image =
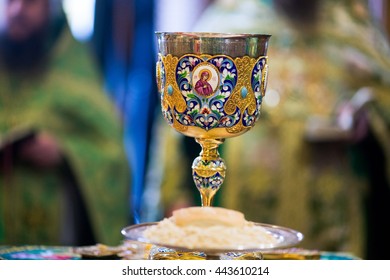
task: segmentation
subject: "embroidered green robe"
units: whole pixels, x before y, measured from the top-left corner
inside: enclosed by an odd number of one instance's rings
[[[127,224],[128,210],[128,194],[129,171],[122,142],[121,122],[118,113],[103,91],[101,83],[91,56],[86,47],[73,39],[67,28],[52,48],[48,58],[48,65],[39,73],[33,77],[24,75],[13,75],[0,68],[0,138],[6,138],[20,131],[46,132],[54,136],[59,144],[64,158],[68,163],[76,179],[97,242],[116,245],[122,238],[119,230]],[[0,172],[0,244],[45,244],[60,245],[60,236],[67,226],[63,221],[65,207],[73,208],[72,201],[66,205],[63,197],[65,192],[61,171],[57,169],[43,172],[17,162],[8,160],[5,164],[8,172]]]

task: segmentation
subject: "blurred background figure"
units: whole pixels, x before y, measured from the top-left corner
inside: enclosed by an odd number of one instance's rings
[[[93,60],[86,46],[75,41],[70,33],[62,7],[62,0],[1,0],[3,25],[1,30],[0,55],[0,244],[21,244],[87,245],[98,242],[116,245],[122,238],[119,230],[128,223],[127,201],[129,172],[122,141],[121,123],[117,111],[102,89],[102,85]]]
[[[155,0],[102,0],[96,2],[94,31],[92,43],[104,76],[105,86],[106,91],[112,99],[121,113],[123,121],[125,147],[132,174],[132,180],[129,186],[130,192],[128,201],[129,207],[130,223],[138,223],[142,221],[155,220],[159,213],[159,186],[148,182],[147,168],[150,164],[150,153],[154,120],[159,104],[155,83],[155,29]],[[146,185],[151,185],[150,189]]]
[[[390,245],[385,233],[390,222],[381,215],[390,211],[389,166],[390,146],[390,52],[388,39],[383,29],[372,16],[367,1],[359,0],[326,1],[300,0],[289,1],[281,0],[268,1],[264,0],[219,0],[213,2],[200,17],[192,31],[243,33],[264,33],[272,35],[269,47],[269,80],[260,118],[254,129],[243,135],[228,140],[220,147],[228,169],[224,184],[219,192],[221,206],[243,211],[249,220],[287,226],[301,231],[306,236],[301,247],[329,251],[348,251],[362,258],[375,259],[387,258]],[[187,185],[196,190],[192,182],[184,183],[177,178],[184,178],[183,172],[192,172],[178,167],[185,155],[182,151],[171,149],[166,159],[162,192],[181,194]],[[163,201],[167,209],[176,202],[173,198]]]

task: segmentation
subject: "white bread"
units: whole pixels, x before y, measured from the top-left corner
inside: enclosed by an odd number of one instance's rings
[[[189,207],[180,209],[174,211],[172,216],[170,219],[178,226],[190,226],[203,227],[216,226],[239,227],[244,227],[246,220],[245,222],[244,214],[240,212],[220,207]]]

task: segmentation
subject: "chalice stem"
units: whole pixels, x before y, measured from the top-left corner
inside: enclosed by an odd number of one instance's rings
[[[192,165],[192,171],[193,177],[195,184],[199,191],[201,196],[202,206],[211,206],[214,196],[224,181],[226,170],[225,162],[223,160],[220,156],[218,150],[219,145],[223,143],[225,139],[206,139],[196,138],[196,142],[201,145],[202,149],[199,156],[195,159]]]
[[[202,188],[204,189],[199,190],[201,195],[201,205],[204,206],[211,206],[213,202],[214,195],[216,194],[217,190],[211,190],[206,188]]]

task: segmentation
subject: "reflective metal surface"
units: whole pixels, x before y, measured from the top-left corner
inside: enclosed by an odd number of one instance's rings
[[[271,36],[263,34],[237,34],[215,33],[203,33],[199,32],[193,33],[171,32],[156,32],[158,43],[158,48],[161,55],[165,55],[170,54],[174,56],[181,56],[189,53],[196,54],[206,54],[213,55],[222,54],[227,55],[233,58],[247,56],[254,58],[267,55],[268,41]]]
[[[182,247],[166,244],[157,244],[149,240],[143,236],[143,232],[150,227],[155,225],[158,223],[145,223],[141,224],[138,224],[126,227],[121,231],[122,235],[131,240],[149,243],[159,246],[169,248],[180,251],[203,252],[210,254],[215,254],[232,252],[241,253],[257,252],[263,250],[286,248],[291,247],[299,243],[303,240],[303,234],[295,230],[289,228],[273,225],[261,223],[255,223],[256,226],[261,226],[267,231],[275,237],[276,242],[272,244],[258,244],[250,248],[245,248],[238,244],[234,246],[221,249],[219,248],[188,248]]]

